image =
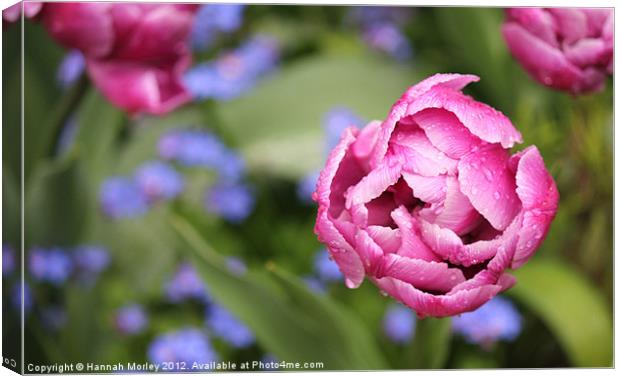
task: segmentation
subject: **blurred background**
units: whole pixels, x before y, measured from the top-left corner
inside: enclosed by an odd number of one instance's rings
[[[502,9],[233,5],[213,5],[198,10],[191,37],[194,61],[185,78],[194,101],[164,116],[127,116],[103,98],[88,82],[81,53],[60,48],[39,23],[25,22],[24,97],[25,286],[24,293],[26,363],[83,362],[156,362],[262,361],[271,369],[286,369],[280,362],[323,362],[323,369],[389,369],[612,366],[612,84],[600,93],[577,98],[547,89],[530,79],[509,54],[499,29],[504,17]],[[359,289],[349,290],[313,232],[316,208],[311,198],[317,174],[345,126],[385,118],[390,107],[408,87],[437,72],[474,73],[482,78],[465,92],[505,113],[523,135],[524,146],[536,144],[558,185],[561,197],[558,214],[538,254],[516,274],[518,285],[475,312],[452,318],[421,320],[366,281]],[[3,111],[3,346],[8,354],[19,336],[20,266],[20,119],[16,111]],[[3,41],[4,108],[20,108],[20,26],[4,24]]]

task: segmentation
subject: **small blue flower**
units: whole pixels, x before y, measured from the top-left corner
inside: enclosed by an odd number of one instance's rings
[[[264,355],[260,362],[261,362],[260,369],[267,370],[277,370],[279,367],[279,362],[278,358],[275,357],[275,355],[269,353]]]
[[[300,179],[297,185],[297,195],[301,202],[309,203],[312,202],[312,194],[315,192],[317,183],[321,171],[314,171],[309,173]]]
[[[184,187],[183,177],[171,166],[164,162],[158,161],[148,161],[141,165],[135,173],[135,180],[142,192],[150,202],[160,201],[173,199],[181,193]]]
[[[165,288],[165,292],[168,300],[173,303],[178,303],[188,299],[194,299],[203,302],[208,301],[208,292],[205,284],[191,264],[187,263],[180,264],[171,280],[166,283]]]
[[[304,282],[308,288],[316,293],[321,294],[326,294],[327,290],[326,286],[325,286],[324,282],[317,278],[312,276],[307,276],[302,278]]]
[[[29,261],[29,270],[33,279],[44,282],[48,282],[56,286],[62,285],[70,276],[73,270],[73,263],[70,257],[66,252],[59,248],[44,249],[40,248],[33,248],[29,253],[28,259]]]
[[[409,7],[379,6],[360,6],[356,7],[353,7],[351,11],[351,15],[356,22],[362,27],[366,27],[377,23],[392,22],[400,26],[403,26],[409,22],[413,14],[413,9]]]
[[[207,190],[205,201],[205,206],[208,211],[219,216],[232,223],[239,223],[245,220],[251,213],[254,206],[255,200],[251,190],[248,186],[241,184],[218,183]]]
[[[61,307],[57,306],[50,306],[45,308],[41,312],[41,319],[44,326],[50,330],[57,331],[61,329],[66,325],[67,319],[67,314],[65,309]]]
[[[240,155],[230,150],[229,150],[223,154],[220,163],[216,167],[217,170],[221,179],[230,182],[237,182],[244,176],[245,172],[245,163]]]
[[[241,259],[237,257],[232,257],[232,256],[226,258],[226,264],[229,271],[233,274],[237,276],[241,276],[245,274],[247,271],[247,267],[244,261]]]
[[[399,61],[405,61],[411,58],[413,54],[412,48],[406,36],[399,30],[397,26],[392,23],[378,23],[371,26],[364,31],[363,38],[364,40],[370,47],[389,55]]]
[[[330,152],[336,147],[340,140],[345,129],[351,127],[355,127],[360,128],[364,125],[364,121],[351,110],[344,107],[335,107],[326,113],[323,121],[326,138],[326,149],[328,154]]]
[[[32,291],[28,283],[24,283],[23,296],[22,295],[22,287],[21,283],[17,283],[12,287],[11,296],[11,301],[15,309],[19,312],[21,312],[22,302],[23,297],[23,301],[24,311],[26,314],[30,312],[32,308],[34,303],[33,298]]]
[[[126,335],[135,335],[141,333],[146,327],[148,323],[148,318],[146,313],[142,306],[138,304],[133,303],[124,306],[118,309],[115,315],[115,326],[120,333]]]
[[[521,316],[512,302],[505,298],[501,297],[495,297],[474,311],[462,314],[452,319],[452,327],[455,332],[463,336],[466,341],[473,344],[478,344],[486,347],[500,340],[512,341],[517,338],[521,331]]]
[[[160,156],[165,159],[175,161],[185,166],[192,167],[196,167],[217,168],[228,151],[226,147],[219,138],[209,131],[196,129],[176,129],[167,132],[159,139],[158,148]]]
[[[202,5],[196,13],[191,36],[192,45],[197,50],[202,51],[211,46],[219,33],[228,33],[236,31],[242,25],[243,19],[243,13],[245,6],[240,4],[210,4],[206,5]]]
[[[384,332],[389,339],[394,342],[400,344],[405,344],[410,343],[415,335],[416,325],[417,320],[415,315],[411,310],[404,306],[397,304],[393,304],[388,307],[384,316],[383,323]]]
[[[200,100],[205,99],[230,100],[238,97],[255,86],[259,78],[274,70],[279,59],[279,46],[276,40],[267,36],[260,35],[254,37],[235,50],[226,52],[219,56],[216,60],[200,64],[189,70],[184,77],[185,85],[194,98]]]
[[[255,342],[255,337],[253,333],[245,324],[240,321],[230,312],[223,307],[213,304],[207,311],[206,325],[210,328],[214,335],[220,338],[230,345],[236,348],[245,348],[251,345]]]
[[[7,244],[3,244],[2,249],[2,273],[4,278],[10,275],[14,272],[16,264],[15,256],[15,252],[11,246]]]
[[[194,362],[203,363],[207,363],[218,360],[218,355],[212,347],[207,336],[200,329],[188,327],[176,331],[163,334],[157,337],[150,345],[148,349],[148,359],[154,364],[169,363],[176,364],[182,362],[186,362],[186,367],[190,367]]]
[[[102,211],[108,217],[114,219],[119,219],[135,217],[145,214],[149,208],[146,196],[142,192],[137,184],[133,180],[123,177],[112,177],[104,181],[101,187],[99,199]]]
[[[327,249],[323,249],[315,255],[314,261],[314,265],[315,271],[319,278],[324,281],[335,281],[342,280],[343,276],[337,264],[331,259]]]
[[[90,245],[84,245],[76,248],[74,252],[74,259],[75,265],[79,273],[86,275],[97,275],[105,270],[110,265],[110,256],[108,250],[102,246]]]
[[[77,50],[70,50],[65,56],[60,64],[58,68],[57,75],[57,80],[59,84],[62,88],[66,88],[70,86],[80,77],[83,72],[85,68],[85,62],[82,53]]]

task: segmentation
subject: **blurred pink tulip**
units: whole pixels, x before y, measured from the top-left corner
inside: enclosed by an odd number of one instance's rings
[[[39,17],[53,38],[66,47],[80,50],[86,58],[87,70],[95,85],[114,104],[132,114],[144,112],[157,115],[166,113],[188,101],[191,97],[182,84],[182,75],[192,62],[187,40],[197,6],[190,5],[125,3],[46,3]]]
[[[522,139],[507,117],[494,109],[463,94],[460,89],[479,78],[471,75],[437,74],[408,89],[391,109],[386,120],[372,122],[360,131],[354,127],[346,129],[339,143],[331,153],[319,179],[314,197],[319,205],[315,231],[344,275],[347,287],[356,288],[366,276],[383,291],[415,310],[418,316],[451,316],[476,309],[500,292],[511,287],[516,280],[504,270],[522,266],[535,252],[544,238],[555,215],[559,196],[554,180],[547,171],[540,154],[534,145],[511,156],[507,150]]]
[[[561,8],[513,8],[506,11],[506,21],[502,29],[505,39],[512,54],[532,77],[545,86],[575,94],[581,94],[601,90],[604,86],[607,75],[613,73],[613,9]]]
[[[14,22],[21,18],[20,17],[22,12],[22,4],[25,18],[31,18],[36,16],[42,8],[43,4],[39,2],[30,2],[22,3],[24,2],[19,2],[3,10],[2,15],[4,20],[8,22]]]

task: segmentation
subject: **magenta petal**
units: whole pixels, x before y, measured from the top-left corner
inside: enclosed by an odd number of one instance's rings
[[[464,257],[462,240],[451,230],[446,228],[442,228],[436,224],[427,222],[423,220],[419,220],[421,227],[421,236],[425,243],[434,253],[455,264],[461,264],[467,261]]]
[[[403,95],[400,100],[410,101],[429,91],[430,90],[435,87],[445,87],[457,91],[462,89],[470,83],[479,81],[479,77],[474,75],[450,74],[444,74],[438,73],[428,78],[409,88]]]
[[[114,47],[115,35],[112,18],[110,12],[112,4],[106,3],[58,3],[50,2],[45,4],[42,14],[42,20],[52,37],[66,47],[78,49],[89,57],[102,58],[109,54]]]
[[[534,36],[521,26],[515,23],[508,23],[503,26],[502,30],[510,51],[534,79],[543,84],[557,89],[574,91],[579,84],[582,78],[582,74],[577,67],[570,63],[559,49],[553,48]]]
[[[435,317],[442,317],[449,316],[473,310],[485,303],[498,293],[502,287],[498,285],[487,285],[468,290],[463,290],[451,295],[434,295],[420,291],[414,287],[412,285],[390,277],[385,277],[374,281],[380,288],[414,310],[421,319],[428,316]]]
[[[442,109],[430,108],[421,111],[413,115],[413,119],[425,132],[431,143],[438,149],[450,157],[457,159],[463,156],[482,143],[480,139],[472,134],[459,120],[454,114]]]
[[[534,253],[546,235],[557,210],[559,195],[555,182],[546,169],[542,157],[535,146],[530,146],[517,156],[518,164],[516,176],[517,186],[517,193],[523,205],[524,211],[523,224],[521,230],[516,252],[511,266],[516,269],[526,262]]]
[[[496,230],[504,230],[512,221],[520,209],[520,202],[515,191],[516,187],[515,179],[508,167],[508,153],[499,146],[491,146],[465,156],[459,161],[459,177],[460,189],[469,199],[471,203],[489,222]]]
[[[381,121],[372,121],[365,126],[360,132],[355,143],[352,145],[353,153],[358,160],[367,162],[370,157],[378,138]]]
[[[358,230],[356,237],[356,244],[355,248],[359,255],[365,268],[367,274],[372,276],[377,274],[382,267],[384,252],[365,230]]]
[[[392,212],[392,217],[397,226],[399,227],[401,236],[401,247],[398,251],[398,254],[405,257],[414,258],[430,261],[439,261],[442,259],[431,250],[427,244],[422,241],[419,234],[419,225],[411,215],[407,211],[405,207],[401,206]]]
[[[506,10],[509,20],[515,21],[533,34],[553,47],[559,47],[556,36],[556,23],[554,18],[545,10],[541,8],[511,8]]]
[[[128,61],[107,60],[103,61],[97,60],[88,60],[88,71],[94,83],[112,103],[131,113],[144,112],[156,115],[164,114],[189,101],[191,97],[182,84],[180,76],[175,72],[179,69],[175,66],[159,67]],[[179,64],[185,65],[189,63],[180,61]]]
[[[557,32],[566,43],[572,43],[582,38],[587,37],[589,31],[587,15],[580,9],[572,8],[561,8],[548,8],[547,10],[555,19],[557,27]]]
[[[448,292],[456,285],[465,281],[465,278],[460,270],[456,268],[449,268],[446,263],[421,260],[404,257],[394,254],[389,254],[384,257],[380,275],[375,276],[378,278],[391,277],[409,283],[419,289],[436,292]]]

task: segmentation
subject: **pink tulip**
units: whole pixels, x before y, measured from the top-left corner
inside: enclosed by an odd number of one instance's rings
[[[366,276],[383,291],[411,308],[420,316],[449,316],[473,310],[515,283],[514,277],[505,273],[506,267],[519,268],[532,256],[543,240],[555,215],[559,196],[554,180],[547,171],[540,154],[534,145],[510,156],[508,149],[521,140],[521,136],[508,119],[498,111],[463,94],[460,89],[479,78],[473,75],[437,74],[408,89],[391,109],[386,120],[370,122],[361,132],[354,127],[346,129],[339,143],[331,153],[318,181],[314,198],[319,205],[315,231],[344,275],[348,288],[358,287]]]
[[[601,90],[604,86],[607,75],[613,73],[613,9],[561,8],[513,8],[506,11],[507,18],[502,30],[510,51],[532,77],[543,85],[575,94],[579,94]]]
[[[187,42],[196,6],[192,5],[125,3],[45,3],[41,15],[41,20],[53,38],[66,47],[80,50],[85,55],[88,72],[96,87],[114,104],[131,113],[145,112],[158,115],[168,112],[189,100],[190,96],[182,84],[182,74],[191,64],[191,57]]]

